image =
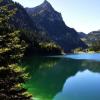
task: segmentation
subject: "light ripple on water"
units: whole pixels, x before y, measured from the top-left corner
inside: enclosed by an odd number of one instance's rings
[[[92,54],[85,53],[83,54],[76,54],[66,55],[65,57],[74,59],[78,59],[89,60],[100,61],[100,53],[96,53]]]
[[[100,61],[100,53],[92,53],[94,54],[87,53],[84,53],[80,54],[71,54],[65,55],[53,56],[49,56],[49,57],[62,58],[69,58],[74,59],[85,60],[89,60]]]

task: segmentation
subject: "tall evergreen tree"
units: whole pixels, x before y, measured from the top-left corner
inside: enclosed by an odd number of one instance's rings
[[[0,100],[31,100],[31,95],[29,95],[26,91],[26,89],[22,88],[22,83],[24,83],[27,78],[28,74],[26,74],[24,73],[24,69],[23,69],[19,66],[18,65],[18,64],[20,61],[23,55],[24,50],[26,46],[25,42],[24,41],[20,41],[19,37],[20,31],[18,30],[16,30],[7,23],[9,18],[10,17],[11,17],[13,13],[12,13],[8,11],[7,13],[6,8],[5,6],[1,8],[0,9]]]

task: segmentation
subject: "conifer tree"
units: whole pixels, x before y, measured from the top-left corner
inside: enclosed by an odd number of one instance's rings
[[[24,83],[28,76],[29,75],[24,73],[24,69],[23,69],[19,66],[18,65],[18,64],[23,56],[25,48],[26,48],[26,45],[24,41],[20,41],[19,36],[21,32],[18,30],[16,30],[8,24],[8,20],[12,15],[14,13],[8,12],[7,13],[6,7],[0,7],[0,100],[31,100],[31,95],[25,91],[27,90],[26,89],[22,88],[22,83]]]

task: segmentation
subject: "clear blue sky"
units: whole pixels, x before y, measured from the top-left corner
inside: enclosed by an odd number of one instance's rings
[[[69,26],[76,29],[76,30],[80,32],[81,31],[87,33],[91,31],[92,31],[100,29],[100,0],[48,0],[57,11],[61,12],[64,20],[67,26]],[[34,7],[42,3],[45,0],[13,0],[19,2],[21,4],[25,7]]]

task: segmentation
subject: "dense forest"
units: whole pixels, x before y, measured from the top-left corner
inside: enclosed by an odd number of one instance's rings
[[[13,11],[8,11],[7,13],[6,8],[5,6],[2,7],[0,7],[0,99],[3,100],[31,100],[31,96],[22,86],[22,82],[23,84],[28,77],[28,74],[23,72],[25,71],[24,67],[23,69],[19,66],[18,65],[18,64],[23,56],[24,53],[23,53],[27,45],[26,44],[24,40],[22,42],[19,37],[21,32],[20,30],[17,30],[12,27],[8,24],[9,18],[13,15],[14,11],[12,12]]]

